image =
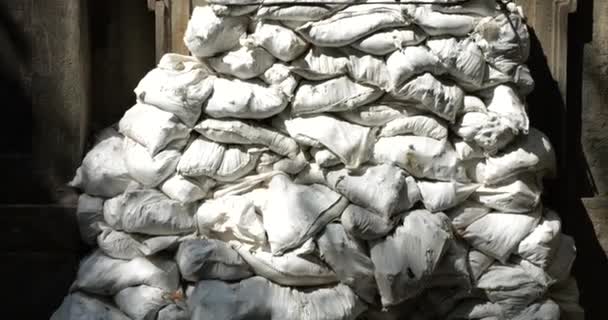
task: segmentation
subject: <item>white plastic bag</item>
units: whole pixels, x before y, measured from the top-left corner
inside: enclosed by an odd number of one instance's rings
[[[266,49],[271,54],[278,59],[285,62],[292,61],[305,52],[309,45],[297,34],[293,31],[280,25],[279,23],[270,21],[260,21],[256,24],[254,32],[251,37],[256,44]]]

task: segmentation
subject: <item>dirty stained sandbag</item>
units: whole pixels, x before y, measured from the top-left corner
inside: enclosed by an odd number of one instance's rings
[[[276,58],[284,62],[292,61],[305,52],[310,45],[296,33],[277,22],[265,20],[257,22],[254,28],[254,33],[250,36],[254,43],[264,48],[272,55]]]
[[[264,228],[261,218],[256,211],[255,202],[250,198],[244,195],[229,195],[203,202],[197,211],[196,217],[199,233],[210,238],[220,239],[226,242],[236,241],[254,247],[258,247],[263,246],[266,242],[266,237]]]
[[[150,155],[154,156],[172,143],[179,143],[179,141],[188,139],[191,130],[177,118],[174,114],[162,110],[150,105],[138,103],[134,106],[126,111],[119,123],[119,130],[125,136],[130,138],[145,147]]]
[[[123,160],[124,149],[123,144],[123,136],[112,128],[107,128],[100,133],[96,138],[94,147],[86,154],[73,179],[68,185],[77,188],[91,196],[96,196],[106,198],[112,197],[124,192],[129,184],[133,181],[128,172]]]
[[[389,90],[395,90],[406,82],[414,77],[428,72],[435,75],[441,75],[447,72],[445,68],[441,63],[438,57],[434,54],[425,46],[409,46],[394,52],[385,59],[390,80],[390,85]]]
[[[197,57],[210,57],[222,52],[230,50],[239,45],[239,39],[245,35],[248,21],[247,17],[227,17],[229,16],[217,17],[210,6],[196,6],[193,11],[185,32],[184,41],[190,52]]]
[[[490,208],[500,211],[518,213],[525,213],[531,211],[538,206],[541,200],[542,187],[540,183],[533,173],[528,173],[516,176],[503,181],[499,184],[495,185],[484,185],[479,188],[472,194],[471,199],[481,203]]]
[[[125,260],[115,259],[106,256],[98,250],[87,257],[82,261],[77,274],[76,278],[69,291],[81,290],[91,293],[103,295],[113,295],[126,288],[141,285],[146,285],[162,289],[171,292],[177,290],[179,283],[179,273],[176,263],[172,260],[160,257],[137,257],[129,261]]]
[[[408,21],[404,17],[401,12],[400,6],[391,6],[371,4],[363,4],[348,7],[338,12],[325,20],[309,22],[296,30],[309,42],[320,47],[340,47],[348,45],[366,36],[384,28],[395,27],[401,27],[409,25]]]
[[[382,164],[375,166],[363,167],[358,170],[350,171],[346,169],[334,170],[330,170],[325,173],[325,179],[326,183],[330,188],[349,199],[354,204],[376,212],[384,217],[389,218],[396,214],[412,208],[416,202],[420,200],[420,193],[416,181],[402,170],[395,166],[387,164]]]
[[[495,184],[522,173],[531,172],[536,173],[539,178],[547,174],[552,177],[556,171],[556,156],[553,148],[546,135],[532,127],[528,135],[519,137],[518,140],[503,150],[498,154],[487,158],[481,167],[483,180],[486,184]]]
[[[335,154],[347,168],[357,168],[370,159],[372,152],[376,134],[376,129],[364,127],[347,122],[328,115],[314,115],[312,116],[297,117],[285,120],[284,124],[290,136],[299,142],[303,139],[312,141],[323,146]]]
[[[280,62],[274,64],[259,77],[268,85],[280,88],[284,95],[285,95],[290,102],[299,83],[299,78],[292,74],[289,66],[284,63]]]
[[[182,155],[181,150],[186,143],[186,140],[180,140],[168,146],[165,150],[161,151],[152,157],[144,146],[125,136],[124,141],[124,163],[128,170],[131,177],[145,187],[153,188],[157,186],[174,173]]]
[[[344,211],[340,219],[344,228],[348,234],[358,239],[365,240],[373,240],[381,238],[390,233],[394,228],[400,216],[398,215],[392,218],[389,218],[373,211],[368,210],[362,207],[350,204]]]
[[[292,115],[300,115],[325,112],[335,112],[352,110],[379,99],[383,93],[380,89],[372,86],[357,83],[346,76],[344,76],[320,82],[303,81],[297,89],[292,104]]]
[[[454,38],[440,38],[436,39],[429,39],[426,43],[432,53],[436,55],[448,74],[466,89],[473,90],[477,90],[481,88],[486,72],[486,64],[483,54],[474,41],[469,38],[465,38],[461,40]]]
[[[281,87],[277,86],[270,86],[258,79],[245,80],[225,78],[217,78],[213,84],[213,92],[203,107],[203,112],[208,115],[215,118],[228,118],[262,119],[270,117],[279,113],[287,106],[288,98],[284,93]]]
[[[464,91],[456,85],[446,83],[442,82],[429,73],[416,77],[402,85],[398,87],[390,93],[393,98],[397,100],[415,103],[412,105],[423,110],[429,111],[450,122],[454,122],[456,116],[463,107],[464,99]]]
[[[258,47],[254,44],[252,39],[245,38],[240,41],[240,47],[235,50],[230,51],[216,57],[212,57],[207,60],[210,67],[220,73],[236,77],[240,79],[249,79],[260,76],[262,74],[274,64],[274,57],[268,53],[265,49]]]
[[[457,233],[473,247],[487,255],[505,263],[511,254],[517,251],[518,244],[535,229],[540,219],[542,208],[528,213],[517,213],[491,212],[476,220]]]
[[[299,153],[299,146],[293,139],[276,131],[252,123],[234,120],[205,119],[197,125],[194,129],[209,140],[215,141],[221,143],[233,144],[260,145],[266,146],[275,153],[292,158],[296,158]]]
[[[181,243],[175,257],[181,275],[186,281],[196,282],[202,280],[217,280],[234,281],[244,279],[253,276],[251,268],[232,247],[223,241],[212,239],[191,239]]]
[[[401,28],[393,28],[379,31],[354,42],[350,45],[355,49],[374,55],[386,55],[398,50],[402,50],[408,47],[415,46],[426,40],[427,36],[421,29],[415,26],[409,26]]]
[[[157,67],[148,73],[138,84],[134,91],[138,101],[142,103],[155,106],[165,111],[173,113],[187,126],[192,127],[198,120],[201,114],[201,106],[211,94],[213,89],[213,82],[216,78],[208,67],[193,57],[169,53],[162,57]]]
[[[327,225],[324,231],[317,236],[316,241],[318,249],[321,259],[327,263],[336,274],[341,283],[345,284],[352,288],[356,295],[366,302],[371,304],[375,303],[378,293],[374,275],[374,266],[371,259],[366,253],[366,249],[363,243],[350,237],[341,224],[332,223]]]
[[[410,134],[417,136],[429,137],[438,140],[443,140],[448,138],[448,130],[446,125],[442,121],[431,115],[418,115],[416,116],[402,117],[392,120],[384,125],[379,132],[379,137],[386,137]]]
[[[403,5],[403,15],[406,20],[419,27],[430,36],[465,36],[474,29],[481,18],[460,14],[445,14],[424,6],[410,5]]]
[[[172,303],[170,299],[172,292],[167,292],[161,289],[144,285],[133,287],[123,289],[114,296],[114,300],[117,306],[133,320],[139,320],[156,319],[161,320],[163,319],[157,316],[161,309]]]
[[[481,185],[477,184],[467,184],[454,181],[432,181],[418,180],[417,184],[420,191],[421,198],[425,208],[431,212],[438,212],[457,206],[466,200]]]
[[[342,51],[337,48],[317,47],[313,47],[307,51],[307,53],[294,60],[290,65],[290,70],[308,80],[325,80],[345,75],[348,71],[348,67],[350,62],[348,58],[344,56]]]
[[[315,184],[308,186],[295,184],[288,176],[280,174],[273,177],[269,184],[269,198],[274,200],[268,202],[263,211],[263,222],[268,238],[272,254],[281,255],[300,246],[323,229],[327,224],[340,216],[348,204],[346,199],[323,185]]]
[[[449,220],[443,213],[432,214],[424,210],[414,210],[405,214],[402,224],[396,228],[394,232],[385,238],[370,243],[371,257],[375,267],[375,276],[383,307],[396,305],[421,293],[427,286],[432,275],[448,245],[448,241],[452,236],[450,229]]]
[[[289,319],[312,320],[354,320],[367,309],[366,305],[360,300],[348,286],[341,284],[335,286],[301,290],[279,286],[261,277],[253,277],[234,284],[218,281],[202,281],[198,283],[188,301],[190,307],[193,320],[214,319],[261,319],[278,320]]]
[[[444,181],[459,181],[466,182],[469,180],[466,175],[465,169],[460,162],[452,145],[446,141],[441,141],[425,137],[411,136],[395,136],[393,137],[383,137],[378,140],[374,146],[373,161],[377,163],[384,163],[393,164],[403,169],[416,178],[425,178]]]
[[[101,229],[100,224],[104,222],[103,213],[103,209],[104,199],[90,196],[85,193],[79,196],[76,212],[76,217],[81,238],[84,242],[90,245],[94,244],[98,235],[101,233]]]
[[[170,198],[185,203],[190,203],[195,202],[210,196],[211,189],[217,185],[216,181],[205,176],[195,177],[187,177],[180,174],[175,174],[160,184],[160,190]]]
[[[154,189],[135,189],[128,190],[123,194],[117,197],[107,200],[104,205],[104,218],[107,224],[116,230],[120,230],[131,233],[139,233],[151,235],[176,235],[194,232],[196,228],[193,216],[195,208],[193,204],[184,204],[178,201],[170,199],[166,195],[159,191]]]
[[[465,113],[457,118],[455,123],[451,127],[454,133],[465,141],[472,143],[483,150],[485,153],[490,155],[495,154],[514,140],[517,133],[512,127],[506,119],[493,112],[478,112],[474,111]]]
[[[119,259],[130,260],[136,257],[143,257],[150,256],[169,248],[173,246],[179,241],[180,237],[176,236],[170,236],[148,237],[137,234],[132,234],[116,230],[106,226],[102,226],[102,231],[97,238],[97,244],[103,253],[113,258]]]
[[[51,320],[76,320],[91,319],[114,320],[133,320],[128,316],[126,315],[116,307],[104,299],[80,292],[75,292],[65,297],[62,303],[56,311],[50,317]]]
[[[274,256],[271,252],[264,250],[257,250],[253,251],[238,245],[236,249],[240,255],[251,267],[257,276],[261,276],[279,285],[295,287],[302,286],[306,287],[327,285],[337,283],[338,279],[335,272],[326,265],[317,257],[302,251],[306,250],[307,245],[306,243],[301,247],[280,256]]]
[[[385,125],[391,121],[399,118],[419,115],[423,113],[423,111],[403,102],[392,101],[382,98],[381,99],[371,104],[363,106],[353,110],[335,113],[337,116],[346,120],[352,123],[370,127],[376,127]]]

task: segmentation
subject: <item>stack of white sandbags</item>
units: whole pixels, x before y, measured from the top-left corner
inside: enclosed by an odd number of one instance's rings
[[[555,173],[555,154],[546,136],[529,125],[524,98],[534,85],[525,63],[529,51],[528,32],[517,7],[509,2],[500,11],[495,0],[436,0],[423,4],[387,4],[374,1],[287,1],[217,0],[209,6],[195,8],[184,39],[193,57],[167,53],[135,89],[137,104],[127,111],[116,127],[104,131],[79,168],[72,185],[83,191],[77,211],[84,240],[99,247],[82,262],[71,292],[52,319],[296,319],[317,320],[366,319],[583,319],[575,281],[569,276],[576,249],[572,238],[562,233],[559,215],[541,204],[542,178]]]

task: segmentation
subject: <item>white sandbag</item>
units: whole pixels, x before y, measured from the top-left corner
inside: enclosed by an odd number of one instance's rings
[[[195,207],[191,204],[184,204],[169,198],[161,192],[154,189],[136,189],[126,191],[123,195],[107,200],[104,205],[104,218],[107,224],[115,229],[131,233],[133,232],[151,235],[175,235],[189,233],[195,231],[195,225],[193,217]]]
[[[395,51],[404,49],[408,47],[417,45],[424,41],[427,37],[425,33],[421,29],[414,26],[409,26],[407,27],[381,30],[352,43],[351,46],[358,50],[375,55],[386,55]]]
[[[212,93],[215,76],[212,76],[212,71],[194,57],[169,53],[163,56],[155,69],[151,71],[142,79],[134,90],[138,102],[155,106],[165,111],[175,114],[187,126],[192,127],[198,120],[201,114],[201,106]]]
[[[548,296],[560,306],[562,320],[585,320],[585,313],[583,309],[579,304],[579,291],[575,277],[569,277],[566,281],[560,282],[554,285],[549,288]]]
[[[541,268],[546,269],[549,265],[551,260],[558,248],[561,234],[561,221],[559,217],[554,211],[545,208],[543,217],[535,229],[525,238],[520,242],[516,254]]]
[[[204,113],[215,118],[224,118],[228,117],[237,118],[242,118],[261,119],[270,117],[279,113],[287,106],[288,98],[279,86],[269,86],[260,80],[255,79],[251,80],[227,79],[220,78],[214,81],[214,89],[212,94],[203,108]]]
[[[256,275],[261,276],[279,285],[295,287],[300,286],[319,286],[333,284],[338,282],[335,272],[327,266],[317,257],[313,255],[303,255],[299,253],[300,248],[280,256],[275,256],[270,252],[266,250],[257,250],[253,251],[241,246],[237,246],[236,249],[241,256],[251,267],[254,271]]]
[[[473,90],[480,89],[486,73],[486,63],[483,54],[480,49],[472,39],[468,38],[461,40],[454,38],[440,38],[438,39],[429,39],[425,44],[430,48],[431,52],[437,56],[449,74],[461,85],[465,88]]]
[[[577,250],[575,245],[574,238],[565,234],[561,234],[559,238],[559,244],[546,271],[547,275],[551,278],[552,282],[559,282],[566,281],[571,274],[571,273]]]
[[[335,154],[347,168],[356,168],[370,159],[375,138],[376,130],[349,123],[328,115],[314,115],[316,116],[298,117],[286,120],[284,123],[289,135],[298,141],[302,139],[312,140],[322,145]]]
[[[254,190],[264,184],[266,184],[275,176],[281,174],[285,174],[281,171],[270,171],[244,177],[237,182],[225,184],[221,186],[214,190],[213,197],[214,199],[218,199],[226,196],[243,195]]]
[[[413,176],[419,178],[425,178],[444,181],[467,181],[466,172],[458,160],[458,157],[451,144],[446,141],[441,141],[425,137],[411,136],[397,136],[393,137],[383,137],[379,139],[374,146],[373,161],[380,163],[387,163],[396,165],[405,170]]]
[[[360,170],[351,172],[345,169],[329,171],[325,174],[327,185],[334,190],[347,198],[354,204],[376,212],[384,217],[388,218],[413,207],[416,202],[420,199],[420,193],[415,180],[411,177],[406,175],[404,171],[392,165],[383,164],[378,166],[362,167]]]
[[[468,112],[457,118],[456,122],[452,126],[453,132],[465,141],[470,142],[482,149],[486,154],[494,154],[512,142],[517,133],[504,118],[492,112]]]
[[[394,218],[389,218],[383,215],[352,204],[351,203],[344,211],[340,219],[345,230],[353,237],[364,240],[373,240],[381,238],[385,236],[393,230],[398,220],[399,216],[395,216]]]
[[[132,181],[127,169],[123,161],[123,137],[112,128],[107,128],[100,133],[96,139],[95,145],[85,156],[73,179],[68,185],[79,189],[89,195],[107,198],[115,196],[123,192]]]
[[[316,184],[309,186],[298,185],[292,182],[290,178],[284,175],[275,175],[269,183],[269,198],[274,200],[268,202],[263,211],[263,218],[264,228],[268,236],[271,252],[275,255],[280,255],[292,249],[297,248],[324,228],[326,224],[339,217],[349,202],[345,198],[324,186]]]
[[[184,35],[184,41],[190,52],[197,57],[209,57],[229,50],[235,47],[239,44],[239,39],[244,36],[246,29],[247,19],[243,17],[229,17],[225,16],[217,17],[211,7],[207,6],[196,6],[193,11]]]
[[[373,102],[382,96],[383,92],[377,88],[367,85],[357,83],[345,76],[321,82],[317,82],[303,81],[296,91],[292,105],[292,115],[299,115],[326,112],[335,112],[352,110],[363,105]]]
[[[289,21],[304,21],[304,22],[320,20],[330,15],[335,11],[344,6],[328,5],[321,4],[317,5],[298,5],[295,1],[293,5],[277,5],[273,6],[269,5],[263,6],[259,8],[256,14],[257,18],[270,20]]]
[[[166,147],[171,143],[178,143],[179,140],[184,140],[188,138],[191,130],[185,125],[173,114],[149,105],[139,103],[126,111],[119,123],[119,129],[122,134],[130,138],[145,147],[150,155],[154,156]]]
[[[190,203],[195,202],[210,196],[211,189],[217,185],[216,181],[205,176],[195,177],[186,177],[180,174],[175,174],[160,185],[160,190],[170,198],[185,203]]]
[[[478,18],[467,15],[455,14],[446,14],[436,11],[435,11],[428,7],[413,5],[405,5],[403,12],[404,19],[418,26],[431,36],[465,36],[474,29],[480,19]]]
[[[468,142],[462,139],[455,137],[451,139],[455,150],[458,156],[458,159],[462,161],[472,160],[485,159],[484,150],[476,144],[472,142]]]
[[[352,123],[371,127],[382,126],[393,120],[403,117],[408,117],[418,115],[424,112],[419,109],[415,108],[404,103],[393,101],[389,101],[383,98],[371,104],[363,106],[353,110],[337,113],[338,116]]]
[[[473,247],[491,257],[505,263],[510,255],[516,251],[519,244],[522,240],[534,230],[540,219],[542,208],[526,214],[497,212],[491,212],[476,220],[463,230],[459,232],[460,236],[465,240]]]
[[[236,120],[205,119],[197,125],[194,129],[206,138],[220,143],[237,144],[255,144],[267,146],[271,150],[276,153],[293,159],[299,154],[299,148],[296,142],[292,139],[278,132],[256,125]]]
[[[469,225],[486,215],[493,210],[479,203],[467,200],[461,204],[456,207],[449,209],[447,213],[451,220],[452,225],[454,229],[457,233],[463,233]]]
[[[452,237],[449,224],[449,219],[442,213],[432,214],[424,210],[414,210],[404,216],[403,224],[396,229],[392,234],[383,239],[371,243],[371,258],[375,267],[375,276],[381,297],[382,305],[387,306],[396,305],[421,293],[426,287],[431,276],[448,245],[448,240]]]
[[[390,85],[389,90],[394,90],[398,88],[407,81],[416,76],[424,73],[429,72],[435,75],[441,75],[446,72],[445,68],[441,63],[437,56],[430,51],[426,46],[410,46],[394,52],[387,57],[386,62],[390,80]]]
[[[69,291],[79,290],[102,295],[113,295],[126,288],[141,285],[146,285],[171,292],[177,290],[179,283],[179,274],[177,266],[174,261],[158,257],[153,257],[147,258],[141,257],[137,257],[131,260],[125,260],[113,259],[104,255],[99,251],[95,251],[81,262],[76,278]]]
[[[466,1],[457,3],[451,3],[446,5],[440,1],[436,1],[439,3],[430,6],[434,11],[438,11],[443,13],[454,14],[461,14],[476,15],[484,17],[485,16],[493,16],[497,14],[496,6],[496,2],[493,0],[470,0]]]
[[[391,96],[398,100],[415,103],[413,106],[429,111],[450,122],[454,122],[455,118],[459,111],[463,107],[464,97],[464,91],[458,86],[441,82],[428,72],[413,79],[391,92]]]
[[[520,266],[515,264],[503,265],[495,263],[480,278],[478,282],[477,287],[484,290],[490,301],[499,305],[506,319],[513,319],[522,312],[534,301],[542,297],[547,289],[540,284]]]
[[[279,23],[270,21],[259,21],[255,26],[254,32],[251,36],[255,43],[268,51],[272,55],[281,61],[288,62],[293,60],[305,52],[309,45],[297,34],[293,31],[280,25]]]
[[[171,294],[161,289],[143,285],[141,286],[126,288],[117,293],[114,297],[114,300],[117,306],[133,320],[137,320],[158,319],[157,315],[162,308],[173,303],[170,299]]]
[[[444,295],[452,296],[453,298],[446,297],[450,300],[460,300],[462,295],[469,296],[473,286],[471,280],[470,267],[468,258],[469,248],[465,241],[458,239],[451,239],[448,244],[444,254],[432,275],[429,285],[430,290],[426,300],[432,300],[433,304],[442,304],[434,302],[438,300],[441,301],[445,299]],[[446,306],[441,306],[440,314],[443,315],[452,307]],[[455,301],[448,302],[448,304],[454,304]]]
[[[179,301],[181,302],[179,305],[175,304],[170,304],[161,309],[158,313],[157,320],[190,320],[190,315],[186,305],[183,301],[183,295]]]
[[[145,187],[154,188],[174,173],[181,158],[181,150],[186,141],[182,140],[176,145],[169,146],[164,150],[151,157],[146,148],[128,137],[124,137],[124,161],[131,177]]]
[[[335,154],[327,149],[319,148],[311,148],[309,152],[313,158],[314,157],[316,163],[321,167],[330,167],[335,166],[340,164],[341,162],[340,158]]]
[[[433,181],[429,181],[419,180],[417,183],[423,203],[426,209],[432,212],[439,212],[456,206],[465,201],[481,185],[477,184],[466,184],[453,181],[449,182]]]
[[[505,85],[500,85],[495,87],[492,93],[490,102],[487,106],[488,110],[497,114],[506,119],[513,129],[527,135],[530,128],[529,122],[530,122],[526,111],[526,107],[519,97],[519,95],[512,87]]]
[[[556,156],[552,146],[546,135],[536,129],[531,128],[529,134],[520,138],[520,139],[497,155],[487,158],[483,167],[483,175],[485,183],[494,184],[519,174],[527,172],[532,172],[542,176],[547,173],[551,176],[555,174],[556,170]]]
[[[410,134],[418,136],[422,136],[432,138],[438,140],[442,140],[448,138],[448,130],[445,124],[440,120],[432,116],[424,115],[417,115],[419,116],[403,117],[395,119],[387,123],[379,132],[378,137],[387,137]]]
[[[517,213],[525,213],[530,211],[537,207],[541,200],[540,198],[542,191],[541,187],[534,174],[527,174],[520,177],[517,176],[506,180],[497,185],[492,186],[484,185],[477,189],[470,198],[498,211]]]
[[[225,196],[212,200],[205,201],[198,209],[196,215],[199,233],[210,238],[219,239],[226,242],[232,242],[234,241],[246,244],[253,247],[258,247],[263,246],[266,242],[266,237],[264,228],[261,217],[256,212],[254,202],[246,196]]]
[[[289,66],[283,63],[275,63],[260,76],[260,77],[266,84],[280,88],[285,96],[290,100],[291,100],[297,87],[299,83],[299,79],[298,79],[292,74]]]
[[[402,14],[399,6],[392,6],[368,4],[360,5],[350,6],[338,12],[329,18],[324,20],[313,22],[309,22],[296,30],[308,41],[317,46],[324,47],[340,47],[348,45],[366,36],[384,28],[405,26],[409,24],[405,17]]]
[[[349,286],[363,300],[371,304],[375,303],[378,292],[374,276],[374,266],[370,257],[366,255],[366,250],[363,243],[351,238],[345,231],[343,225],[333,223],[326,226],[324,231],[317,237],[316,241],[321,259],[327,263],[335,272],[340,282]]]
[[[560,319],[560,310],[558,305],[554,301],[547,299],[542,301],[534,303],[529,306],[515,317],[514,320],[525,320],[532,319],[545,320],[549,320]]]
[[[499,305],[479,298],[469,298],[461,301],[445,318],[449,320],[460,320],[464,319],[471,320],[498,320],[505,319],[502,309]]]
[[[252,39],[244,39],[240,41],[242,46],[235,50],[223,54],[217,57],[212,57],[207,60],[209,65],[215,70],[220,73],[236,77],[240,79],[249,79],[260,76],[262,74],[274,64],[274,57],[268,53],[265,49],[255,46]]]
[[[78,203],[76,211],[76,217],[81,238],[84,242],[90,245],[94,244],[98,235],[101,231],[100,223],[104,223],[103,214],[103,209],[104,199],[100,198],[92,197],[86,194],[81,194],[78,199]]]
[[[254,276],[249,266],[241,257],[237,252],[226,243],[222,241],[211,239],[194,239],[185,241],[181,243],[175,257],[181,275],[185,280],[195,282],[203,280],[216,280],[235,281]]]
[[[494,263],[495,259],[474,248],[470,248],[468,255],[468,263],[470,267],[471,272],[471,276],[474,283],[476,283],[480,276],[485,273],[488,268]]]
[[[508,75],[513,74],[515,68],[520,64],[525,63],[528,58],[530,50],[530,38],[527,27],[523,17],[518,14],[500,14],[493,17],[487,17],[481,20],[476,26],[472,36],[482,50],[485,56],[487,61],[500,71]]]
[[[108,302],[97,297],[91,296],[81,292],[75,292],[65,297],[62,303],[57,310],[56,309],[49,319],[54,320],[87,320],[91,319],[102,320],[132,320],[117,308]]]
[[[318,47],[312,47],[306,54],[299,57],[290,64],[291,71],[309,80],[325,80],[341,76],[347,73],[350,62],[348,57],[344,56],[343,51],[336,48]]]
[[[281,158],[279,155],[279,158],[265,164],[260,160],[256,169],[258,173],[265,173],[274,171],[277,172],[283,172],[289,174],[297,174],[303,170],[308,164],[308,159],[301,151],[295,159],[285,158]],[[335,159],[336,160],[333,162],[340,163],[340,161],[336,156],[332,154]]]
[[[259,319],[280,320],[289,319],[312,320],[355,320],[367,307],[353,292],[348,286],[341,284],[331,287],[300,290],[279,286],[261,277],[254,277],[232,284],[219,281],[200,281],[188,301],[191,310],[192,320],[215,319]]]
[[[470,112],[474,112],[487,113],[487,107],[483,100],[476,96],[470,95],[465,95],[464,100],[463,109],[462,109],[460,114],[464,114]]]
[[[214,13],[219,17],[226,16],[235,17],[242,16],[250,14],[255,13],[258,8],[258,5],[228,5],[222,4],[222,1],[214,1],[214,4],[204,4],[211,7]]]
[[[141,257],[150,256],[169,248],[176,244],[180,240],[178,236],[147,237],[137,234],[132,234],[115,230],[106,226],[102,226],[102,231],[97,238],[97,244],[102,252],[106,255],[113,258],[126,260],[130,260],[136,257]]]
[[[383,58],[367,54],[349,47],[345,47],[340,49],[349,60],[348,75],[358,83],[366,84],[386,90],[391,89],[391,81],[389,75],[389,70],[384,59]]]
[[[232,182],[246,175],[255,169],[258,160],[264,149],[253,146],[244,146],[240,145],[234,146],[224,145],[208,140],[203,137],[199,137],[189,145],[180,161],[177,169],[180,174],[191,177],[198,177],[202,175],[224,182]]]

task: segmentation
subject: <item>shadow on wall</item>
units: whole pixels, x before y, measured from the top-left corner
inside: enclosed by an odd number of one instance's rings
[[[577,280],[581,296],[581,301],[586,313],[586,319],[608,319],[605,291],[608,286],[608,259],[597,238],[593,226],[581,198],[594,196],[594,186],[589,174],[588,164],[583,154],[581,142],[582,112],[582,82],[583,48],[585,43],[591,41],[593,22],[593,1],[579,1],[577,13],[571,15],[569,19],[568,86],[567,108],[557,85],[552,76],[545,56],[536,34],[531,29],[531,54],[528,62],[536,85],[535,89],[528,97],[529,111],[532,125],[546,133],[553,144],[557,154],[559,175],[557,179],[546,182],[544,201],[549,207],[557,209],[563,222],[563,231],[575,238],[577,249],[577,257],[572,271]]]

